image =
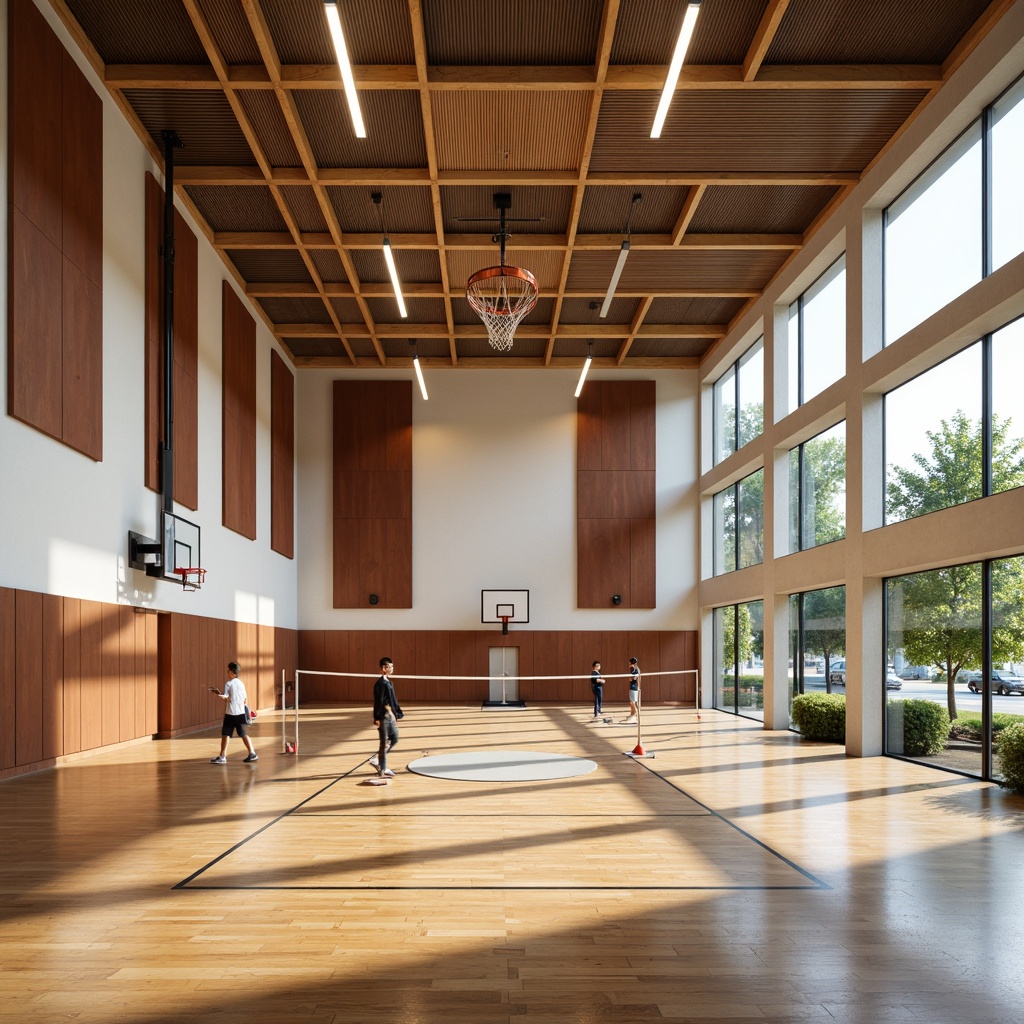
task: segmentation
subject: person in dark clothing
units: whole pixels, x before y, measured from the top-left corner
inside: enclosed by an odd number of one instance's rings
[[[379,742],[378,753],[370,759],[370,765],[376,769],[380,778],[387,779],[394,777],[394,772],[387,767],[386,753],[396,746],[399,736],[396,721],[404,717],[389,676],[395,671],[391,657],[381,657],[379,664],[382,673],[373,686],[373,708],[374,724],[378,728]]]
[[[603,699],[603,687],[605,680],[601,674],[601,662],[595,660],[592,664],[591,684],[594,697],[594,719],[601,717],[602,713]]]

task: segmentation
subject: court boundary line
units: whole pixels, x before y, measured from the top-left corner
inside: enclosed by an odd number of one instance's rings
[[[387,892],[443,891],[462,892],[485,891],[534,892],[570,892],[593,891],[626,893],[631,891],[654,892],[699,891],[831,891],[832,887],[683,789],[642,761],[635,762],[677,792],[704,810],[705,814],[676,813],[657,817],[714,817],[812,883],[808,885],[753,885],[599,886],[586,885],[574,886],[457,885],[449,886],[426,886],[364,885],[360,886],[316,885],[305,886],[273,885],[192,884],[194,880],[284,819],[295,816],[301,808],[367,764],[369,760],[364,760],[265,824],[171,887],[171,890],[210,891]],[[340,815],[316,813],[305,816],[333,818]],[[528,815],[531,817],[568,817],[563,815]],[[432,814],[423,817],[453,817],[449,815]],[[603,815],[573,815],[570,817],[598,817]],[[463,817],[481,817],[467,814]]]

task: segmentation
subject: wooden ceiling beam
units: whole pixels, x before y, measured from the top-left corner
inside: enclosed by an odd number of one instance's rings
[[[803,246],[803,234],[724,234],[689,234],[675,244],[671,235],[631,234],[631,249],[635,251],[677,252],[681,250],[720,251],[793,251]],[[300,233],[297,241],[290,232],[215,232],[213,237],[215,248],[255,250],[291,248],[334,249],[336,244],[331,233]],[[434,234],[389,232],[391,247],[396,250],[476,251],[493,249],[492,236],[481,234],[450,235],[440,242]],[[577,235],[573,246],[565,235],[521,235],[514,248],[519,250],[609,252],[618,251],[622,238],[621,234]],[[381,233],[345,234],[345,247],[349,250],[376,250],[381,248]]]
[[[858,183],[861,173],[853,171],[808,171],[762,172],[730,171],[708,172],[594,172],[587,175],[584,185],[631,186],[657,185],[672,186],[718,185],[725,186],[823,185],[844,186]],[[415,186],[432,187],[429,169],[347,168],[317,168],[314,178],[303,168],[273,168],[270,181],[277,185],[372,186]],[[575,172],[513,171],[503,172],[438,171],[436,183],[441,186],[477,186],[491,188],[502,186],[577,186],[581,181]],[[182,165],[175,169],[175,182],[184,185],[267,185],[268,179],[257,166]]]
[[[563,258],[556,296],[550,320],[550,333],[545,352],[545,363],[552,359],[561,312],[564,290],[567,282],[574,244],[586,189],[587,175],[598,128],[603,88],[607,74],[619,9],[620,0],[604,0],[602,11],[601,24],[592,71],[595,87],[591,100],[583,136],[583,144],[577,178],[574,188],[567,229],[567,249]]]
[[[791,0],[769,0],[745,57],[742,67],[742,78],[746,83],[755,79]]]
[[[487,357],[460,357],[457,367],[446,359],[419,356],[423,368],[435,371],[459,369],[495,369],[506,370],[550,368],[579,370],[579,358],[557,357],[548,361],[543,357],[528,357],[509,355],[503,355],[499,358]],[[700,358],[695,356],[657,356],[653,357],[632,357],[628,363],[629,368],[646,370],[696,370],[700,364]],[[379,365],[374,361],[359,358],[354,366],[336,356],[297,356],[292,354],[292,361],[297,368],[326,369],[352,369],[379,370]],[[614,358],[595,358],[592,365],[597,369],[613,369],[620,366]],[[390,360],[391,365],[404,368],[412,361],[396,359]]]
[[[736,65],[687,65],[681,69],[676,91],[853,90],[929,89],[944,81],[944,66],[925,64],[879,64],[795,65],[759,66],[754,78],[746,78],[744,67]],[[594,67],[503,67],[425,67],[421,81],[418,65],[357,66],[353,68],[357,89],[435,92],[452,91],[599,91]],[[225,85],[240,90],[343,90],[338,65],[280,65],[280,81],[275,81],[263,65],[229,65],[222,80],[212,68],[204,65],[112,64],[105,67],[105,84],[115,89],[216,90]],[[668,67],[659,65],[621,65],[608,67],[601,90],[659,91],[663,86]]]
[[[431,204],[435,227],[434,243],[442,247],[445,243],[444,221],[440,189],[437,181],[438,173],[437,151],[433,121],[433,107],[428,88],[427,50],[422,13],[421,0],[408,0],[408,8],[415,60],[416,84],[419,91],[420,107],[431,192]],[[445,316],[449,334],[449,357],[453,365],[458,363],[458,355],[454,334],[454,320],[451,302],[448,263],[439,251],[439,269],[444,292]]]
[[[746,299],[760,296],[760,289],[704,289],[684,288],[662,289],[656,287],[643,289],[617,288],[616,295],[622,298],[640,298],[650,295],[659,298],[686,299]],[[321,293],[315,284],[305,282],[254,282],[244,286],[246,294],[255,299],[274,297],[314,297]],[[408,297],[433,298],[461,298],[465,295],[461,288],[446,293],[440,283],[412,283],[403,285],[403,292]],[[381,282],[373,283],[363,282],[360,287],[361,294],[368,298],[389,298],[393,293],[390,283]],[[323,282],[323,293],[333,298],[354,298],[355,292],[350,284],[339,282]],[[598,299],[605,293],[596,289],[591,290],[583,289],[566,289],[563,293],[564,298]],[[541,288],[541,297],[555,297],[554,289]]]
[[[638,337],[673,339],[715,339],[725,336],[727,324],[644,324],[639,310],[630,324],[558,324],[556,336],[563,339],[609,339]],[[379,337],[384,338],[450,338],[446,324],[402,323],[376,323],[372,332],[368,325],[356,322],[342,324],[341,336],[353,338]],[[333,337],[336,333],[331,323],[303,323],[274,323],[273,332],[281,338]],[[487,337],[486,327],[481,322],[454,325],[454,337],[458,339],[483,339]],[[547,324],[520,325],[516,333],[516,338],[529,339],[548,338],[550,329]],[[649,307],[651,299],[645,301]]]
[[[268,179],[272,176],[273,170],[269,159],[263,150],[259,136],[237,94],[228,84],[228,65],[215,40],[214,34],[196,0],[183,0],[183,5],[221,86],[225,97],[229,104],[263,175]],[[285,236],[297,247],[307,271],[318,290],[318,295],[335,328],[340,330],[340,323],[330,300],[323,292],[323,283],[311,254],[301,245],[301,232],[288,206],[276,185],[271,184],[270,191],[283,221],[289,229]],[[342,338],[342,343],[350,361],[354,361],[355,356],[347,340]],[[184,191],[179,183],[178,192]],[[226,257],[222,249],[222,257]]]

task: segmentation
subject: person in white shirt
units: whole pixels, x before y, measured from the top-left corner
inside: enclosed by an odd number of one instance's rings
[[[208,688],[228,704],[223,720],[220,750],[219,755],[211,759],[212,764],[226,764],[226,751],[230,736],[236,731],[248,750],[248,756],[243,759],[246,763],[259,760],[252,742],[248,735],[245,710],[247,703],[247,696],[244,683],[238,678],[239,666],[235,661],[228,664],[228,677],[222,692],[213,687]]]

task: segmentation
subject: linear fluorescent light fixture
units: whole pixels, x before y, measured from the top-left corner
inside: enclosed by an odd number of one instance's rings
[[[582,368],[580,377],[576,388],[574,397],[578,399],[580,395],[592,361],[591,349],[592,347],[592,341],[588,341],[588,353]]]
[[[699,10],[699,2],[690,2],[685,11],[683,21],[650,134],[651,138],[660,138],[662,130],[678,79],[694,30]]]
[[[632,195],[629,213],[624,233],[626,237],[621,244],[617,260],[602,304],[599,313],[599,318],[605,318],[609,310],[621,275],[630,250],[630,241],[629,236],[633,213],[637,204],[642,198],[642,193],[637,192]]]
[[[382,243],[384,257],[391,279],[400,314],[402,318],[407,318],[407,312],[396,267],[393,256],[389,238],[385,236]]]
[[[600,318],[606,318],[630,249],[630,241],[626,239],[622,242],[614,270],[599,313]]]
[[[358,101],[356,87],[344,37],[337,3],[328,1],[325,5],[326,15],[340,70],[355,135],[359,138],[366,138],[366,131]]]
[[[428,396],[418,354],[414,348],[413,364],[421,393],[424,402],[428,400]]]

